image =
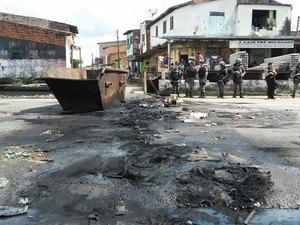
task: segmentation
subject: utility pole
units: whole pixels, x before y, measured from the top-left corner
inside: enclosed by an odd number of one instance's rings
[[[117,37],[117,57],[118,55],[117,62],[117,67],[120,68],[120,58],[119,43],[119,32],[117,29],[116,33]]]
[[[91,54],[92,58],[92,69],[93,67],[94,61],[93,54],[94,53]]]
[[[79,52],[80,66],[80,70],[82,67],[82,60],[81,51],[81,47],[79,47]]]

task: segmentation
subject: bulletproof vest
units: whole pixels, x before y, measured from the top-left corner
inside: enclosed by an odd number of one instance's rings
[[[171,76],[170,76],[172,80],[179,80],[180,78],[180,71],[177,69],[175,69],[171,71]]]
[[[206,75],[206,68],[204,67],[200,67],[198,72],[199,76],[199,79],[204,79]]]
[[[196,75],[196,69],[192,67],[188,67],[186,70],[186,77],[189,78],[194,78]]]

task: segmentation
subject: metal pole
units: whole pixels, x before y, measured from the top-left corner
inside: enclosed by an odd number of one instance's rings
[[[168,50],[167,49],[168,59],[168,70],[170,70],[170,57],[171,59],[170,54],[171,50],[170,45],[171,40],[169,38],[168,41],[168,46],[167,44]]]
[[[119,32],[117,29],[117,51],[118,55],[117,64],[118,62],[117,67],[120,68],[120,58],[119,43]]]
[[[82,60],[81,51],[81,47],[79,47],[79,55],[80,63],[79,61],[80,65],[80,70],[82,67]]]
[[[70,61],[71,65],[71,68],[73,68],[73,45],[72,43],[70,47],[71,49],[71,55],[70,59],[71,57],[71,63]]]

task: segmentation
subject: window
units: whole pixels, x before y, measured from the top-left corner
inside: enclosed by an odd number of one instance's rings
[[[225,13],[223,12],[219,12],[211,11],[209,15],[210,15],[209,20],[209,34],[212,35],[216,35],[218,36],[225,35],[227,31],[226,32],[225,25]],[[195,31],[196,33],[196,30]]]
[[[165,34],[167,29],[167,21],[164,21],[163,24],[163,34]]]
[[[142,46],[145,46],[145,34],[142,34]]]
[[[174,26],[174,20],[173,16],[171,17],[170,18],[170,30],[173,30]]]
[[[156,35],[154,36],[158,37],[158,26],[155,27],[156,30],[155,31]]]
[[[134,44],[133,43],[133,36],[131,36],[130,39],[130,45]]]
[[[252,26],[254,30],[264,29],[271,30],[275,27],[276,27],[276,10],[253,10],[252,13]]]

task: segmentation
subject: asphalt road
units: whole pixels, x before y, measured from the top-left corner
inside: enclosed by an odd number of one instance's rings
[[[179,98],[176,105],[169,107],[163,107],[164,99],[156,96],[145,96],[137,87],[127,87],[127,103],[117,108],[105,111],[71,115],[60,115],[61,108],[56,99],[45,97],[41,98],[13,97],[4,97],[0,98],[0,182],[0,205],[20,207],[19,199],[28,196],[31,203],[27,214],[20,216],[0,219],[1,224],[136,224],[127,222],[120,217],[109,217],[109,213],[118,196],[126,196],[132,211],[140,211],[141,215],[155,214],[155,209],[175,206],[171,185],[167,182],[162,186],[149,186],[138,185],[125,179],[103,179],[102,173],[112,170],[117,170],[115,161],[109,164],[109,160],[118,160],[129,153],[122,147],[126,142],[129,148],[137,147],[129,142],[144,139],[148,142],[162,145],[183,146],[189,149],[204,147],[209,155],[218,157],[225,154],[234,162],[243,165],[255,166],[266,172],[270,173],[273,184],[272,190],[265,197],[264,209],[276,208],[276,210],[291,209],[299,211],[300,197],[300,97],[293,99],[288,96],[282,96],[274,100],[267,100],[265,96],[246,96],[242,99],[228,96],[222,99],[211,96],[204,99],[196,98]],[[300,221],[299,214],[285,214],[281,211],[266,217],[267,224],[277,223],[276,214],[287,218],[286,224],[296,224]],[[128,121],[133,115],[127,115],[126,104],[136,104],[130,113],[136,113],[145,118],[133,118],[140,127],[131,125]],[[201,167],[201,162],[181,163],[175,166],[179,173],[197,165]],[[86,219],[95,212],[103,216],[103,223]],[[196,221],[198,215],[194,211],[189,216]],[[201,112],[206,118],[196,118]],[[131,219],[139,215],[130,212]],[[136,136],[132,129],[139,131],[140,135]],[[221,221],[223,214],[215,217]],[[263,216],[253,219],[259,222]],[[157,109],[154,113],[149,113],[153,109]],[[160,224],[147,222],[143,224]],[[162,177],[160,183],[167,178]],[[206,215],[210,212],[200,212]],[[211,216],[218,213],[211,212]],[[232,224],[225,222],[220,224]]]

